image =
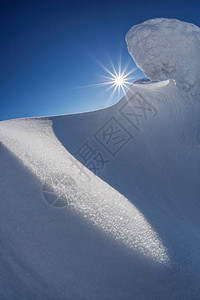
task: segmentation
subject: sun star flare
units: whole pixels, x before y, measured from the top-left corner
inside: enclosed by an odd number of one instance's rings
[[[119,67],[118,73],[112,63],[113,72],[112,72],[107,68],[104,66],[103,65],[104,70],[108,73],[108,76],[101,76],[103,77],[107,80],[106,81],[101,83],[102,86],[106,85],[110,86],[105,90],[108,90],[113,89],[111,96],[112,97],[116,91],[117,89],[118,91],[118,93],[122,90],[124,94],[126,93],[125,89],[128,89],[129,85],[130,85],[133,83],[129,81],[134,78],[128,76],[136,70],[136,68],[128,72],[127,71],[126,72],[127,68],[126,66],[121,72],[121,64]]]

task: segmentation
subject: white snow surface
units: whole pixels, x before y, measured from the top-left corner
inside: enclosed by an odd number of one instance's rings
[[[200,123],[199,119],[200,105],[198,95],[192,96],[183,92],[174,79],[155,82],[140,81],[134,83],[123,98],[114,106],[97,111],[79,114],[36,118],[19,119],[0,122],[0,299],[22,299],[113,300],[152,299],[156,300],[181,299],[191,300],[200,298],[200,184]],[[99,167],[94,175],[94,166]]]
[[[196,25],[175,19],[158,18],[148,20],[138,25],[134,25],[128,32],[126,36],[126,40],[128,47],[130,53],[139,68],[143,70],[146,76],[153,80],[158,80],[175,79],[178,86],[187,93],[193,95],[200,95],[200,28]]]

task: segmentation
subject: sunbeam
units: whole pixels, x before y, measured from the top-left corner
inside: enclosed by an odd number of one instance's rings
[[[136,71],[137,69],[136,67],[130,70],[127,70],[129,64],[126,64],[124,68],[122,68],[121,59],[120,57],[118,69],[118,71],[115,67],[112,61],[110,59],[111,70],[98,60],[97,58],[90,54],[95,61],[101,68],[104,72],[104,74],[96,74],[102,78],[100,82],[98,83],[94,83],[77,87],[76,87],[72,89],[93,88],[104,88],[103,92],[106,92],[111,91],[111,93],[107,102],[108,103],[115,94],[117,92],[119,97],[121,91],[124,94],[126,94],[126,91],[132,83],[131,81],[137,77],[135,76],[130,77],[130,75]]]
[[[124,95],[126,93],[126,89],[133,83],[129,81],[134,78],[128,76],[133,73],[136,69],[137,68],[132,69],[131,71],[127,72],[127,69],[128,65],[123,69],[122,70],[121,63],[121,58],[120,61],[118,70],[118,72],[111,61],[111,65],[113,69],[113,71],[112,72],[101,63],[98,61],[97,61],[103,68],[106,71],[107,75],[100,75],[107,81],[102,82],[102,85],[100,86],[109,85],[109,86],[106,90],[114,89],[113,90],[111,96],[112,97],[115,93],[117,90],[119,95],[120,91],[123,91]]]

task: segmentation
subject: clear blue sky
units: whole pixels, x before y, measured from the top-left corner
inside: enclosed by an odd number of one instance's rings
[[[14,118],[46,115],[65,114],[98,109],[115,103],[118,99],[118,94],[108,102],[110,92],[105,93],[105,88],[75,88],[86,85],[102,82],[100,75],[106,75],[94,58],[95,57],[107,67],[111,68],[109,57],[117,68],[121,52],[122,65],[130,62],[129,68],[136,66],[128,53],[124,37],[131,26],[150,18],[161,17],[177,18],[181,20],[191,22],[200,26],[200,0],[183,1],[169,0],[165,1],[125,0],[102,1],[98,0],[89,1],[63,0],[53,0],[43,1],[33,0],[20,1],[0,0],[0,33],[1,37],[0,48],[0,120]],[[135,79],[143,77],[141,70],[135,70]]]

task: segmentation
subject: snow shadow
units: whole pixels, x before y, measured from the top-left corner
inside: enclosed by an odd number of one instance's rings
[[[21,163],[8,149],[0,145],[0,200],[1,210],[0,208],[1,245],[0,249],[1,253],[0,259],[1,263],[1,289],[2,297],[6,297],[18,299],[35,299],[36,297],[46,299],[67,297],[71,299],[85,298],[90,299],[123,299],[132,299],[133,296],[139,299],[146,299],[152,296],[156,299],[163,299],[163,293],[166,299],[191,296],[191,287],[195,296],[197,286],[196,281],[183,272],[175,271],[161,265],[153,263],[144,257],[128,250],[101,231],[94,227],[69,207],[62,209],[51,207],[44,199],[42,195],[42,185],[36,176]]]
[[[105,162],[104,167],[95,174],[123,195],[132,203],[136,206],[160,238],[167,251],[172,266],[183,271],[191,274],[191,283],[194,273],[199,277],[199,270],[200,260],[198,254],[200,250],[199,219],[199,168],[197,164],[198,156],[192,154],[193,158],[188,153],[191,149],[184,149],[181,140],[177,139],[175,127],[177,125],[184,128],[184,124],[179,121],[169,124],[164,114],[152,120],[152,125],[145,129],[147,134],[139,134],[135,137],[117,154],[117,158],[113,159],[112,154],[107,155],[104,145],[99,146],[97,139],[94,138],[104,125],[110,120],[113,114],[115,117],[119,110],[119,104],[104,110],[82,114],[56,117],[52,117],[52,126],[55,134],[64,147],[77,159],[89,169],[92,171],[97,171],[89,165],[84,164],[79,150],[89,145],[93,151],[97,149],[96,155],[100,152]],[[122,117],[116,117],[109,125],[117,130],[115,119],[122,125]],[[132,131],[127,131],[132,134]]]

